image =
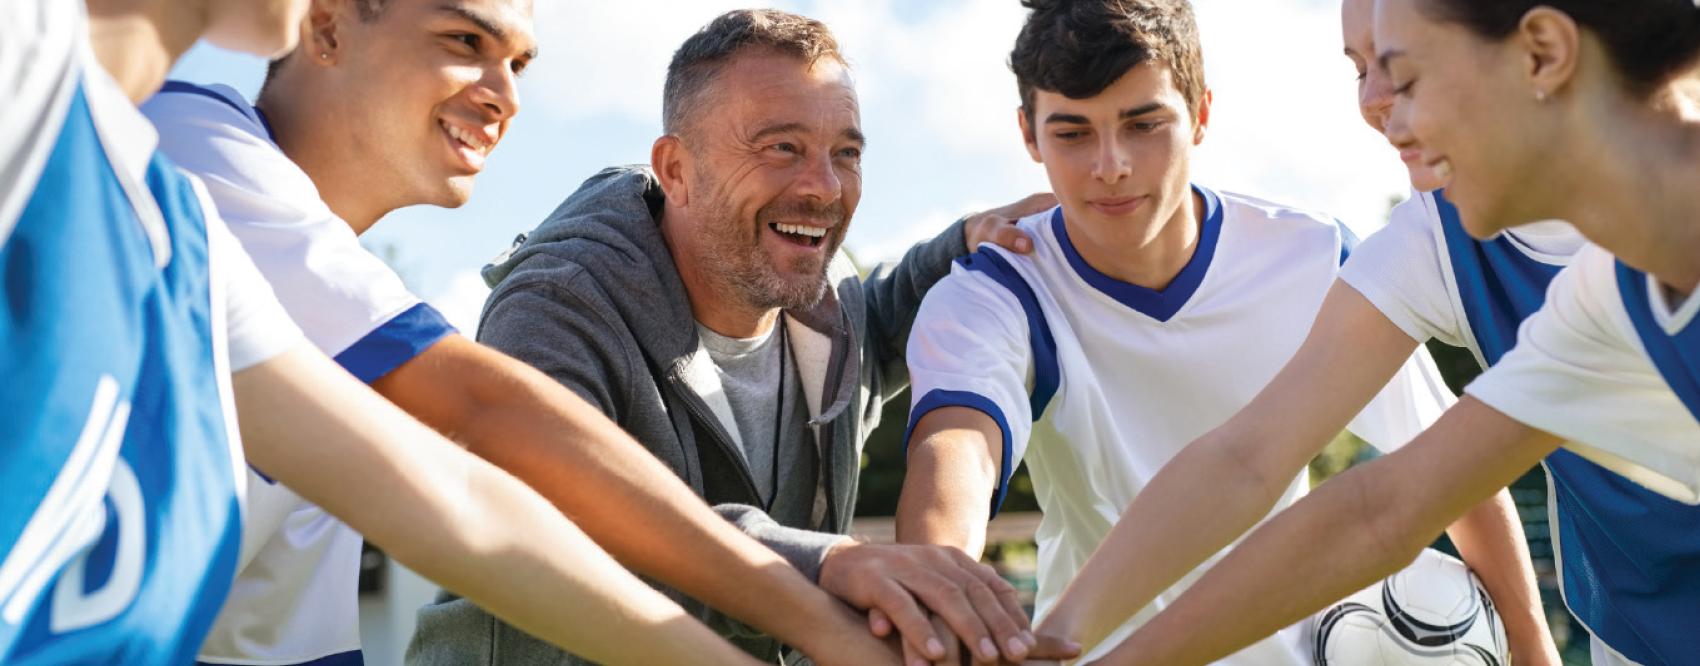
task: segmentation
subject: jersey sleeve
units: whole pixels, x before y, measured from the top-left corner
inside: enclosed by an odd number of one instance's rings
[[[1359,244],[1341,269],[1340,278],[1370,301],[1374,307],[1414,340],[1422,342],[1432,338],[1453,346],[1464,346],[1460,323],[1450,295],[1437,234],[1438,218],[1427,195],[1417,193],[1393,209],[1388,225]]]
[[[1551,282],[1544,306],[1522,324],[1516,347],[1466,389],[1467,393],[1511,418],[1570,441],[1565,447],[1654,491],[1694,505],[1700,498],[1700,428],[1647,358],[1617,291],[1613,258],[1603,250],[1589,246]]]
[[[1009,479],[1024,453],[1033,426],[1028,386],[1032,363],[1027,326],[1021,304],[1006,288],[985,275],[958,266],[926,294],[910,336],[907,349],[913,401],[904,439],[906,447],[918,421],[929,412],[946,407],[965,407],[982,412],[996,422],[1001,432],[1000,479],[994,492],[992,510],[994,516],[1006,494]]]
[[[278,302],[269,284],[261,275],[210,203],[203,186],[195,181],[196,192],[201,196],[208,237],[209,269],[215,285],[214,298],[223,302],[214,304],[215,308],[223,307],[230,372],[238,372],[280,355],[301,341],[303,334]]]
[[[351,228],[324,204],[311,180],[268,137],[267,129],[232,92],[176,84],[147,102],[142,110],[159,127],[162,150],[186,170],[201,178],[230,228],[262,276],[272,284],[278,300],[312,343],[364,382],[373,382],[455,331],[444,317],[409,291],[392,269],[360,245]]]

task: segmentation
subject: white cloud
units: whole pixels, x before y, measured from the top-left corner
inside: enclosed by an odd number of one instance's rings
[[[613,2],[605,0],[552,0],[536,3],[534,16],[542,58],[530,79],[527,93],[535,102],[535,107],[571,120],[602,114],[629,115],[659,123],[662,89],[667,65],[678,45],[717,15],[748,4],[734,0],[645,0],[641,2]]]

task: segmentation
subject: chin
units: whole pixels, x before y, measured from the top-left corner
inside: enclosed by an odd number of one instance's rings
[[[445,208],[457,208],[463,206],[469,201],[474,189],[474,176],[469,176],[450,178],[437,192],[430,202],[433,205]]]

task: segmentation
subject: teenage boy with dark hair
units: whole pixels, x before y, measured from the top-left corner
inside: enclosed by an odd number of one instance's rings
[[[1301,342],[1354,239],[1332,218],[1190,184],[1190,153],[1208,127],[1211,102],[1191,6],[1182,0],[1035,1],[1010,59],[1021,94],[1020,129],[1033,160],[1043,163],[1061,206],[1018,223],[1035,241],[1029,257],[985,248],[963,261],[926,296],[908,345],[915,404],[910,419],[909,471],[897,514],[900,541],[956,545],[975,555],[983,548],[986,519],[996,510],[1015,466],[1026,458],[1041,507],[1038,613],[1043,618],[1139,491],[1184,445],[1234,414],[1278,371]],[[1397,446],[1415,434],[1450,401],[1426,358],[1418,356],[1353,422],[1350,430],[1382,449]],[[1223,662],[1250,665],[1312,663],[1308,626],[1301,622]],[[1086,627],[1061,617],[1053,626],[1089,647],[1142,622],[1198,576],[1197,570],[1137,614]],[[1285,507],[1306,492],[1303,472],[1293,478],[1267,480]]]

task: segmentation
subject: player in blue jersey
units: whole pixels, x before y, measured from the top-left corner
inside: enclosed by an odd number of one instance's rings
[[[1035,253],[1023,258],[988,248],[968,259],[929,292],[911,337],[908,359],[915,397],[907,477],[898,513],[900,538],[950,544],[978,552],[987,516],[1017,462],[1026,460],[1041,508],[1037,608],[1047,630],[1105,648],[1171,601],[1226,551],[1230,538],[1210,546],[1139,599],[1120,595],[1120,580],[1099,580],[1098,590],[1128,603],[1090,624],[1071,621],[1058,599],[1130,503],[1142,504],[1158,471],[1189,455],[1190,442],[1229,418],[1257,394],[1301,345],[1347,253],[1349,236],[1332,217],[1187,184],[1191,147],[1201,140],[1211,115],[1195,28],[1186,2],[1067,0],[1025,3],[1033,9],[1010,58],[1022,93],[1021,130],[1031,156],[1043,164],[1062,206],[1020,223],[1035,238]],[[1537,664],[1548,648],[1526,551],[1508,497],[1487,504],[1453,529],[1499,604],[1510,609],[1523,658]],[[1452,401],[1437,379],[1425,383],[1420,372],[1393,372],[1418,349],[1408,343],[1328,435],[1347,428],[1384,450],[1397,447],[1419,432]],[[1235,494],[1267,493],[1251,520],[1294,502],[1308,487],[1302,461],[1245,485],[1188,479],[1181,497],[1158,500],[1182,504],[1203,488],[1233,489]],[[1313,660],[1309,623],[1297,623],[1224,659],[1223,664],[1310,664]],[[1231,474],[1240,461],[1211,459]]]
[[[621,663],[755,663],[623,569],[524,485],[413,421],[308,346],[207,201],[204,188],[154,151],[158,136],[132,105],[158,87],[164,70],[202,34],[228,46],[268,55],[293,41],[299,2],[89,2],[27,0],[0,7],[0,89],[8,102],[0,113],[0,270],[6,277],[0,308],[0,407],[0,488],[0,663],[184,663],[191,661],[231,582],[239,546],[244,457],[349,522],[403,561],[551,641]]]
[[[1700,111],[1689,87],[1700,48],[1700,9],[1690,0],[1532,2],[1436,0],[1380,0],[1375,14],[1376,59],[1393,84],[1392,135],[1405,135],[1457,204],[1459,216],[1442,222],[1489,241],[1444,240],[1436,256],[1459,283],[1458,319],[1491,367],[1448,414],[1404,450],[1346,473],[1258,530],[1229,559],[1103,662],[1150,664],[1200,663],[1229,652],[1403,564],[1446,521],[1545,457],[1559,510],[1556,539],[1566,562],[1566,601],[1601,639],[1596,664],[1700,664],[1692,643],[1700,592],[1694,588],[1696,530],[1692,507],[1700,498],[1700,329],[1693,323],[1700,300],[1691,296],[1700,278],[1700,201],[1691,185],[1700,170]],[[1528,292],[1543,276],[1494,241],[1514,239],[1518,223],[1564,218],[1598,246],[1581,249],[1552,281],[1544,304],[1531,316]],[[1513,321],[1525,316],[1515,348],[1506,350]],[[1553,159],[1558,155],[1588,155],[1586,160]]]

